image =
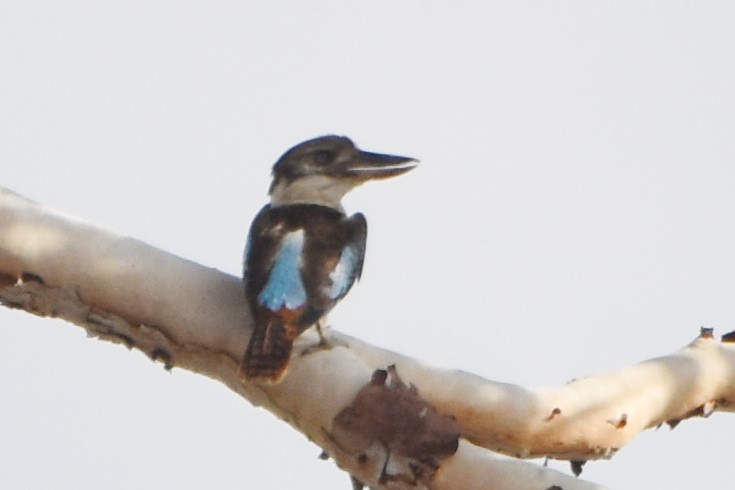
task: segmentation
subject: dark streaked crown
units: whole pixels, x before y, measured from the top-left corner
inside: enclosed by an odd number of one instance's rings
[[[332,135],[326,135],[303,142],[291,148],[282,155],[273,167],[273,175],[275,180],[281,177],[291,180],[305,175],[322,174],[332,174],[337,173],[338,163],[349,161],[358,151],[353,142],[347,137]]]

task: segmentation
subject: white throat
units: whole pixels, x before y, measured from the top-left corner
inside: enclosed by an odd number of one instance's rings
[[[279,181],[270,192],[272,207],[293,204],[315,204],[330,207],[344,213],[341,201],[345,194],[357,186],[359,182],[336,178],[324,175],[313,175],[301,177],[291,182]]]

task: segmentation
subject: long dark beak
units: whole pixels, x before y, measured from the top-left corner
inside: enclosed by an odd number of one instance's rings
[[[349,174],[360,179],[366,180],[387,178],[399,175],[409,171],[417,166],[418,160],[408,157],[390,155],[359,151],[349,162],[345,170]]]

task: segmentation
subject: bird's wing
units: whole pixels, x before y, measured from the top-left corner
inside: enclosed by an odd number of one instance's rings
[[[307,298],[306,291],[301,276],[300,270],[301,256],[304,245],[304,231],[300,229],[288,233],[284,235],[276,254],[265,285],[258,295],[258,303],[272,311],[278,311],[282,309],[297,310],[305,305]]]
[[[361,276],[364,258],[366,244],[367,226],[366,221],[363,215],[358,213],[351,217],[344,220],[346,240],[334,269],[330,272],[329,277],[331,283],[326,294],[334,301],[338,301],[345,296],[357,279]]]
[[[251,228],[245,253],[244,272],[247,295],[252,307],[264,307],[273,312],[283,310],[298,310],[306,305],[307,297],[300,271],[301,256],[304,245],[304,231],[288,222],[284,215],[266,206],[256,217]]]

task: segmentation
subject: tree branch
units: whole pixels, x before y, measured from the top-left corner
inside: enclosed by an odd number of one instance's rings
[[[610,457],[643,429],[667,422],[672,426],[688,417],[732,410],[735,393],[735,347],[704,334],[679,352],[632,366],[614,373],[575,380],[561,387],[534,390],[484,379],[464,372],[441,370],[336,332],[331,334],[346,345],[294,358],[285,379],[278,385],[245,383],[237,372],[252,324],[239,279],[168,254],[131,238],[124,238],[51,210],[0,187],[0,302],[43,316],[60,317],[84,327],[93,335],[139,349],[168,368],[173,366],[198,372],[221,382],[255,404],[268,409],[315,441],[344,469],[376,488],[386,450],[377,443],[359,451],[335,437],[333,420],[369,382],[374,371],[395,364],[402,379],[416,386],[421,397],[443,414],[455,416],[463,439],[456,454],[442,461],[434,478],[424,475],[418,483],[426,488],[543,489],[557,486],[566,489],[597,489],[601,487],[528,462],[493,454],[497,451],[521,458],[542,456],[577,461]],[[318,341],[314,332],[306,332],[294,346],[297,353]],[[391,472],[407,472],[407,458],[391,458]],[[408,488],[408,484],[399,478],[383,488]]]

